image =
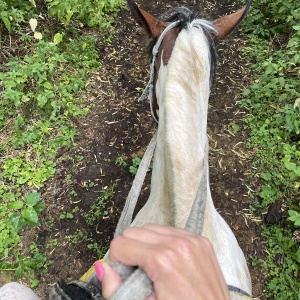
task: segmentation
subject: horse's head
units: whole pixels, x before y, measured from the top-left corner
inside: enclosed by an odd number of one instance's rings
[[[154,66],[153,91],[153,101],[152,106],[154,117],[158,121],[158,113],[157,115],[158,105],[155,91],[155,87],[158,75],[158,71],[162,63],[166,66],[171,56],[173,47],[178,36],[181,30],[187,26],[191,21],[199,17],[199,12],[192,12],[188,9],[184,8],[179,8],[166,13],[161,19],[158,19],[144,10],[138,7],[134,1],[135,0],[127,0],[128,5],[136,21],[145,31],[148,37],[152,39],[151,45],[154,46],[156,42],[168,26],[175,21],[179,21],[177,25],[166,32],[162,41],[159,47],[157,55],[155,59]],[[223,39],[235,29],[247,13],[250,6],[251,1],[249,1],[243,8],[236,12],[219,18],[211,22],[211,29],[207,33],[212,41]]]

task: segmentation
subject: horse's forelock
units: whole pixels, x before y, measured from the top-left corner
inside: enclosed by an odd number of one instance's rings
[[[173,22],[179,20],[181,21],[178,26],[180,31],[189,27],[190,26],[196,27],[200,26],[203,30],[208,42],[210,52],[211,74],[211,83],[215,73],[217,60],[217,55],[215,45],[213,38],[216,32],[213,23],[203,18],[199,12],[192,11],[185,7],[174,8],[170,9],[160,16],[159,19],[164,22]],[[154,37],[148,41],[147,51],[151,57],[152,54],[152,50],[157,41]]]
[[[168,10],[158,18],[160,20],[164,22],[168,22],[181,21],[178,27],[181,30],[187,27],[187,25],[193,21],[195,19],[202,18],[200,14],[198,12],[194,12],[185,7],[179,7],[177,8],[172,8]],[[147,53],[148,52],[151,56],[152,54],[152,50],[157,40],[158,39],[152,38],[148,41]]]

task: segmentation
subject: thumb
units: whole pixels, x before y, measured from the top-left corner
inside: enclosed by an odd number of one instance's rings
[[[122,280],[120,276],[111,268],[109,264],[102,262],[101,263],[101,264],[103,268],[104,274],[101,280],[99,277],[99,279],[102,283],[102,293],[104,298],[107,299],[108,299],[115,293],[122,283]]]

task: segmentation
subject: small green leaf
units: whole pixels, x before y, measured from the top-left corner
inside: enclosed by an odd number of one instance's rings
[[[74,217],[72,213],[67,213],[66,216],[67,219],[73,219]]]
[[[60,219],[63,219],[61,220],[66,219],[73,219],[74,217],[72,213],[69,213],[65,212],[60,215]]]
[[[57,33],[56,35],[55,33],[54,40],[54,44],[56,44],[56,45],[60,43],[61,42],[63,38],[63,34],[59,33]]]
[[[65,20],[66,25],[69,23],[73,15],[73,11],[71,9],[67,14]]]
[[[27,205],[32,206],[32,207],[36,205],[40,200],[41,197],[41,193],[31,193],[27,195],[24,198],[25,201]]]
[[[298,252],[296,252],[291,255],[299,264],[300,262],[300,246],[297,251]]]
[[[21,215],[13,214],[10,218],[10,222],[13,226],[16,231],[18,231],[26,225],[26,222],[23,216]]]
[[[296,170],[297,167],[295,163],[291,162],[284,162],[284,164],[287,170],[291,171]]]
[[[267,75],[273,73],[274,69],[272,65],[273,64],[269,64],[266,69],[265,74]]]
[[[265,180],[266,181],[270,181],[271,179],[271,174],[269,173],[261,173],[261,178]]]
[[[141,160],[141,158],[137,157],[133,159],[132,160],[134,166],[138,166],[140,164]]]
[[[33,279],[31,282],[31,286],[30,286],[32,289],[38,286],[40,281],[37,279]]]
[[[1,16],[1,18],[6,28],[10,33],[11,31],[11,24],[8,18],[4,16]]]
[[[234,123],[230,123],[231,128],[233,132],[233,133],[237,133],[240,129],[240,126],[239,125]]]
[[[51,90],[53,89],[53,87],[51,83],[49,82],[45,82],[43,85],[46,89]]]
[[[242,92],[243,97],[244,96],[248,96],[250,94],[250,90],[248,89],[244,89]]]
[[[86,49],[87,45],[87,43],[83,43],[82,46],[82,50],[84,51]]]
[[[296,211],[292,210],[290,210],[288,211],[289,215],[288,220],[289,220],[293,222],[295,226],[300,226],[300,213]]]
[[[281,87],[284,87],[285,83],[285,79],[283,77],[279,77],[278,80]]]
[[[36,224],[38,224],[38,217],[37,213],[33,207],[30,206],[26,208],[22,211],[22,216],[28,221],[31,223]]]
[[[38,202],[34,207],[35,210],[38,214],[42,212],[46,207],[46,205],[44,203],[40,202]]]
[[[13,202],[10,204],[8,206],[9,209],[18,210],[22,208],[23,206],[23,202],[21,201],[17,201]]]
[[[43,95],[39,94],[37,97],[37,100],[40,107],[44,107],[48,100],[46,96],[45,98],[45,95],[41,94]]]

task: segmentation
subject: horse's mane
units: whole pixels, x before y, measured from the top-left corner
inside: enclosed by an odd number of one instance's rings
[[[167,22],[173,22],[179,20],[181,21],[178,26],[179,30],[188,29],[188,26],[192,24],[194,28],[195,27],[199,26],[202,28],[207,40],[209,48],[210,54],[210,68],[211,72],[210,79],[211,83],[216,71],[217,58],[217,54],[215,45],[213,37],[216,33],[216,31],[212,23],[201,16],[199,12],[192,11],[185,7],[180,7],[174,8],[168,10],[158,18],[162,21]],[[152,50],[158,39],[153,38],[148,41],[147,51],[151,57],[152,54]]]

